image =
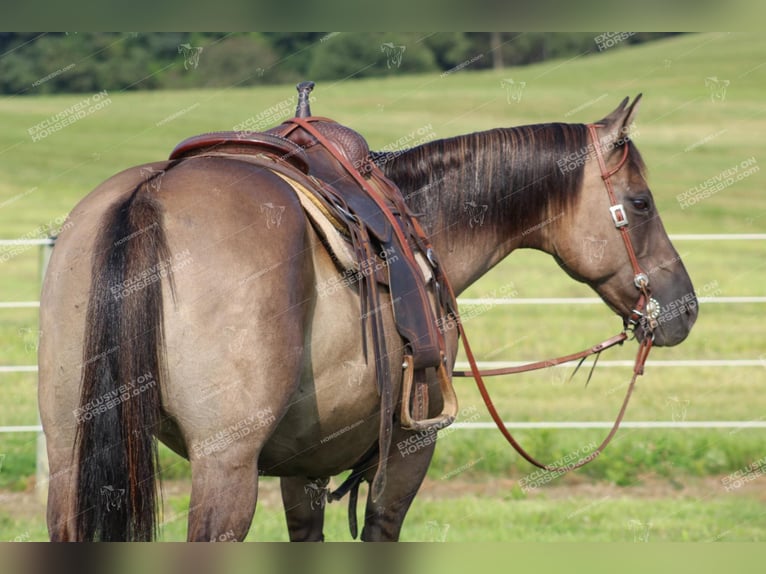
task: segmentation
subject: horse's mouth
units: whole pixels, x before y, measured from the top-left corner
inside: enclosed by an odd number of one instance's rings
[[[654,336],[654,332],[649,329],[645,318],[642,318],[639,323],[632,327],[633,336],[640,344],[649,336]],[[629,322],[625,318],[624,323],[627,327]]]
[[[661,318],[652,329],[650,328],[646,317],[642,317],[637,325],[632,328],[633,333],[636,340],[641,343],[648,337],[653,337],[653,346],[661,347],[666,346],[673,346],[677,345],[686,339],[696,319],[696,312],[685,315],[674,322],[670,321],[663,322]]]

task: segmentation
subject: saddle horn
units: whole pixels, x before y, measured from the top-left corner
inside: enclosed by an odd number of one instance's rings
[[[298,103],[296,109],[296,117],[304,118],[311,116],[309,101],[309,96],[315,85],[315,83],[311,81],[305,81],[297,84],[296,88],[298,92]]]

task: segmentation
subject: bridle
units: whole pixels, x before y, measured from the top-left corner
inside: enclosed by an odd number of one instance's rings
[[[646,318],[651,332],[656,328],[656,319],[659,313],[659,305],[657,301],[651,298],[649,287],[649,279],[647,274],[643,272],[635,254],[628,230],[628,218],[623,204],[617,202],[611,179],[623,166],[627,159],[629,151],[629,145],[627,141],[623,143],[623,154],[621,160],[612,170],[608,170],[598,141],[597,132],[597,127],[604,127],[599,124],[587,124],[588,128],[606,190],[610,201],[610,213],[616,228],[620,231],[634,274],[634,284],[640,293],[639,298],[627,322],[635,326],[642,318]]]
[[[588,130],[610,203],[609,211],[616,228],[622,237],[634,274],[634,285],[640,293],[633,310],[625,321],[622,332],[594,346],[580,352],[543,361],[512,367],[480,371],[466,335],[465,329],[455,308],[453,312],[471,370],[452,372],[455,377],[473,377],[492,419],[505,438],[524,459],[541,469],[558,472],[573,470],[586,464],[600,455],[615,435],[623,419],[638,376],[643,374],[645,363],[652,346],[660,308],[659,303],[652,298],[648,276],[642,269],[637,259],[628,231],[628,219],[624,205],[617,201],[611,179],[626,163],[629,151],[629,143],[624,141],[622,158],[614,168],[608,170],[597,134],[597,128],[605,126],[598,124],[587,124]],[[591,453],[574,463],[560,467],[541,463],[522,447],[505,426],[490,396],[482,377],[522,373],[540,369],[579,359],[581,364],[589,356],[596,354],[596,360],[602,351],[625,341],[628,337],[627,332],[640,326],[644,329],[644,337],[639,347],[634,363],[633,374],[621,407],[613,425],[606,437]],[[449,283],[445,282],[454,302],[454,293]]]

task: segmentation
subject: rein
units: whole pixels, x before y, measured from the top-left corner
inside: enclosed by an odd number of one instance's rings
[[[608,170],[597,136],[597,127],[604,127],[598,124],[587,124],[606,190],[610,201],[610,212],[615,225],[621,235],[634,272],[634,283],[640,294],[622,332],[581,352],[519,366],[480,371],[456,307],[454,311],[455,319],[471,369],[467,371],[454,371],[453,377],[473,377],[488,410],[497,427],[506,439],[523,458],[538,468],[553,472],[570,471],[581,467],[598,457],[614,437],[623,419],[638,376],[643,374],[645,364],[654,340],[653,332],[660,307],[658,302],[651,297],[648,275],[641,270],[628,231],[628,220],[624,206],[617,201],[611,179],[625,164],[629,150],[626,142],[621,160],[612,170]],[[633,368],[633,374],[624,399],[613,425],[606,437],[591,453],[577,462],[561,467],[541,463],[525,450],[505,426],[491,398],[482,377],[522,373],[540,369],[579,359],[581,364],[587,357],[595,354],[597,358],[603,350],[622,343],[628,338],[627,329],[636,327],[642,320],[646,333],[638,349]],[[445,282],[454,302],[455,297],[450,284]]]

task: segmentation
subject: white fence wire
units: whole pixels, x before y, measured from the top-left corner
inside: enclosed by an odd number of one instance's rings
[[[671,428],[679,429],[696,428],[721,428],[754,429],[766,428],[766,421],[624,421],[621,426],[625,428],[641,428],[648,429]],[[588,305],[602,303],[601,299],[593,297],[574,298],[464,298],[459,300],[460,305]],[[735,360],[719,359],[710,360],[698,359],[681,360],[647,361],[647,368],[667,368],[712,367],[716,368],[737,367],[766,367],[766,359],[739,359]],[[592,429],[611,428],[611,421],[539,422],[505,422],[508,429]],[[681,234],[669,235],[672,241],[766,241],[766,234]],[[766,304],[766,296],[719,297],[699,297],[700,304]],[[53,246],[52,239],[0,239],[0,246]],[[17,425],[13,426],[0,426],[0,433],[41,433],[41,425]],[[457,429],[480,430],[496,428],[492,422],[457,422],[452,425]],[[0,365],[0,373],[37,373],[37,365],[20,365],[10,366]],[[39,308],[39,301],[21,301],[17,302],[0,302],[0,309]],[[633,361],[599,361],[599,367],[612,368],[633,367]],[[511,362],[487,362],[479,362],[480,368],[485,369],[518,365],[523,363]],[[468,368],[467,363],[457,363],[456,369],[464,370]],[[557,365],[559,369],[569,365]]]

